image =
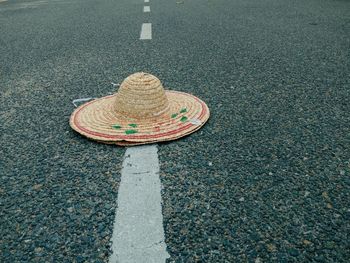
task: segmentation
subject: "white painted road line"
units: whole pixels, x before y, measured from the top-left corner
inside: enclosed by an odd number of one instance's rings
[[[150,12],[150,6],[144,6],[143,12]]]
[[[140,37],[141,40],[145,40],[152,39],[152,24],[150,23],[143,23],[142,25]]]
[[[149,3],[149,0],[144,0],[145,3]]]
[[[113,253],[109,261],[111,263],[138,263],[142,262],[163,263],[170,257],[166,250],[163,223],[161,203],[161,185],[159,177],[159,164],[156,144],[148,146],[140,146],[127,148],[121,174],[121,181],[118,193],[118,207],[117,207],[112,239],[112,247]]]

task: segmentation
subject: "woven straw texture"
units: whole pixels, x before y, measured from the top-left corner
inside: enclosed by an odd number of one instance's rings
[[[199,129],[209,119],[209,110],[206,104],[198,98],[192,95],[186,93],[174,91],[164,90],[161,83],[157,78],[150,74],[144,73],[135,73],[124,80],[116,94],[91,101],[81,106],[74,111],[70,119],[70,124],[72,128],[81,134],[91,139],[106,143],[111,143],[123,146],[128,146],[165,141],[176,139],[189,134]]]

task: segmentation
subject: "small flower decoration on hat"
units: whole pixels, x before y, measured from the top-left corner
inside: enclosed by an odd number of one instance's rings
[[[137,128],[137,124],[128,124],[126,127],[125,131],[124,129],[126,135],[130,134],[134,134],[138,132],[136,128]],[[123,128],[122,126],[118,124],[115,124],[111,126],[113,127],[113,128],[118,130]]]

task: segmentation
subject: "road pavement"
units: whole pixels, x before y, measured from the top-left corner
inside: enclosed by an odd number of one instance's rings
[[[69,117],[74,108],[72,99],[91,97],[99,97],[115,92],[111,82],[119,83],[127,76],[138,71],[150,72],[160,78],[166,88],[189,92],[206,101],[211,111],[209,122],[198,132],[179,140],[158,145],[165,241],[171,262],[343,262],[349,260],[350,210],[350,2],[343,0],[248,0],[149,0],[150,12],[143,13],[143,0],[11,0],[0,3],[0,226],[0,262],[108,262],[123,159],[125,148],[95,143],[80,136],[69,127]],[[142,23],[152,23],[152,40],[139,40]]]

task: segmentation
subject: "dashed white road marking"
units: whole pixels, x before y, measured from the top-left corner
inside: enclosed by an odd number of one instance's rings
[[[150,6],[144,6],[143,12],[150,12]]]
[[[150,23],[143,23],[142,26],[140,36],[140,40],[148,40],[152,39],[152,24]]]
[[[156,145],[127,148],[121,174],[121,181],[118,193],[118,200],[112,238],[112,254],[109,260],[110,263],[137,263],[141,262],[160,263],[165,263],[170,256],[166,250],[161,202],[161,185],[159,177],[159,163]],[[152,23],[143,23],[140,35],[140,40],[152,39]],[[144,12],[150,12],[150,6],[144,6]],[[144,0],[146,4],[150,0]]]
[[[127,148],[121,174],[121,181],[118,193],[118,204],[112,239],[112,247],[113,253],[109,261],[111,263],[141,263],[139,262],[165,263],[166,259],[170,257],[166,250],[162,218],[161,197],[161,183],[159,177],[159,164],[156,144],[154,145]]]

